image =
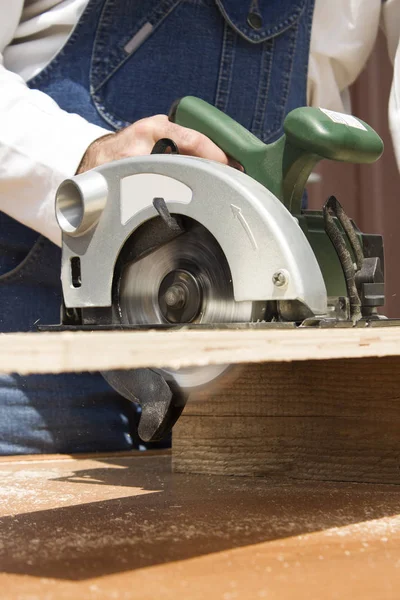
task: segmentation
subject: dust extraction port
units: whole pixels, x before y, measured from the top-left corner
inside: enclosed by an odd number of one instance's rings
[[[81,265],[80,258],[78,257],[73,257],[70,259],[71,277],[72,285],[75,289],[81,287]]]
[[[91,171],[87,171],[61,183],[56,193],[56,217],[59,225],[64,234],[73,237],[79,237],[96,225],[100,218],[107,201],[108,191],[108,184],[104,177],[99,173]]]

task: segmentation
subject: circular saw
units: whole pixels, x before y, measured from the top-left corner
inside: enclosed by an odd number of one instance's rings
[[[150,156],[122,159],[68,179],[60,186],[56,198],[56,215],[63,233],[62,272],[63,300],[61,329],[213,327],[315,326],[339,322],[353,325],[360,320],[377,318],[377,307],[383,304],[383,248],[381,236],[360,233],[334,196],[329,199],[322,211],[305,211],[301,208],[306,182],[316,163],[323,158],[352,162],[374,162],[383,150],[381,138],[365,123],[353,117],[315,108],[297,108],[286,117],[283,136],[268,146],[223,113],[198,98],[186,97],[173,105],[169,119],[206,134],[243,167],[243,171],[211,161],[180,155],[173,140],[159,140]],[[139,435],[146,441],[161,438],[177,419],[191,390],[211,383],[227,369],[227,364],[181,369],[143,369],[109,372],[102,374],[122,395],[142,405]]]

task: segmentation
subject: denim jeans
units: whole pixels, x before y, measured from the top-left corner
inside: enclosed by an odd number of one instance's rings
[[[281,136],[284,116],[293,108],[305,104],[309,45],[314,0],[89,0],[88,5],[65,45],[47,67],[29,82],[30,87],[47,93],[66,111],[77,113],[93,123],[115,130],[146,116],[167,112],[175,99],[189,94],[199,96],[226,112],[267,143]],[[98,374],[65,374],[54,376],[0,376],[0,454],[110,450],[122,450],[137,447],[136,408],[112,390]],[[58,323],[61,300],[60,271],[60,250],[48,241],[0,212],[0,331],[33,331],[38,323]]]

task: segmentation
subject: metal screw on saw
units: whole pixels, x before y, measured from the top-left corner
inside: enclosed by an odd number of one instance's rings
[[[282,287],[286,285],[287,285],[289,278],[288,273],[284,270],[280,270],[276,272],[275,272],[272,277],[273,284],[278,287]]]
[[[173,285],[168,289],[164,295],[165,303],[166,301],[167,306],[177,308],[181,308],[185,305],[186,301],[186,294],[184,289],[181,285],[177,284],[178,285]]]

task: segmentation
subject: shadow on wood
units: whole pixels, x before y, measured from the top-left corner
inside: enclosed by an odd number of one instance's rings
[[[337,586],[348,582],[369,589],[377,579],[376,572],[389,580],[399,576],[393,558],[400,540],[399,488],[392,486],[361,486],[344,483],[293,482],[289,485],[273,485],[265,478],[247,478],[170,474],[170,457],[134,453],[130,456],[106,458],[64,459],[0,461],[2,477],[2,497],[8,499],[0,504],[0,551],[2,599],[43,598],[179,598],[204,598],[204,591],[211,592],[210,598],[221,599],[225,594],[213,592],[215,587],[226,586],[237,578],[252,589],[269,589],[274,580],[276,589],[280,591],[284,576],[295,590],[298,576],[306,592],[297,598],[325,598],[324,589],[327,568],[332,567]],[[369,584],[365,582],[365,563],[357,561],[364,543],[368,548],[368,565],[373,567]],[[181,581],[197,581],[198,593],[182,590]],[[391,536],[392,555],[388,554],[388,545],[381,541],[382,536]],[[283,553],[292,566],[287,572],[280,558]],[[310,576],[319,591],[309,596]],[[246,591],[240,598],[265,597]],[[322,552],[326,558],[322,566],[318,557]],[[294,598],[280,593],[273,598]],[[202,558],[209,561],[210,567],[198,561]],[[344,552],[355,556],[353,563]],[[338,592],[331,597],[347,597]],[[92,592],[106,588],[104,594]],[[241,548],[245,554],[235,555]]]

